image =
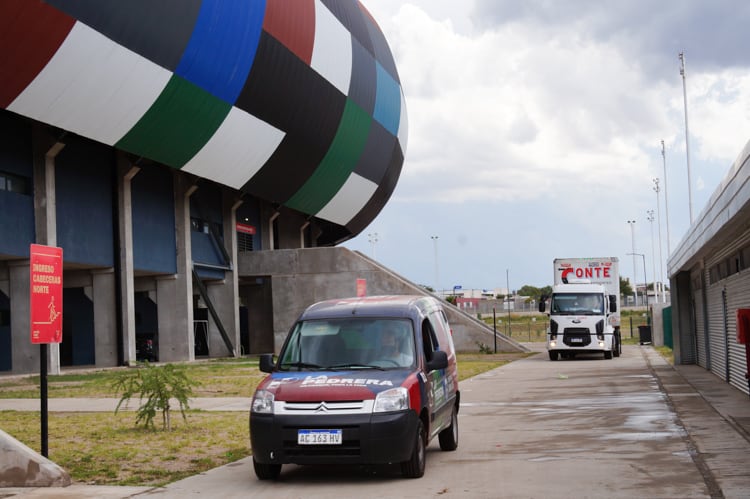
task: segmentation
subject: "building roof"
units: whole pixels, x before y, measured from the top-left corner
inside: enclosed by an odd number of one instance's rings
[[[0,54],[4,75],[0,82],[0,107],[16,113],[126,151],[136,158],[145,158],[205,178],[317,218],[338,227],[324,244],[354,236],[372,221],[393,193],[404,161],[407,125],[403,92],[391,52],[377,23],[357,0],[302,0],[291,2],[256,0],[190,0],[106,2],[95,0],[0,1]]]

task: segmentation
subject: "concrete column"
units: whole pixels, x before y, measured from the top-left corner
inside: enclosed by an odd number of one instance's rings
[[[124,154],[117,154],[118,210],[118,226],[120,246],[119,251],[120,293],[122,316],[122,341],[123,363],[132,366],[136,364],[135,341],[134,279],[132,218],[131,180],[140,171],[139,167],[133,165]]]
[[[240,347],[239,302],[238,272],[235,263],[237,259],[236,210],[243,203],[224,191],[223,202],[223,236],[225,248],[231,260],[229,264],[231,270],[224,271],[225,277],[222,281],[205,283],[209,297],[217,313],[234,348],[234,352],[228,351],[219,331],[209,315],[209,333],[210,343],[209,356],[214,357],[240,356],[242,352]]]
[[[32,133],[33,149],[34,199],[35,235],[37,244],[47,245],[53,247],[57,246],[56,235],[56,201],[55,178],[55,158],[66,145],[50,135],[47,129],[40,126],[35,126]],[[48,348],[48,374],[53,375],[60,374],[60,367],[59,344],[51,343]],[[28,293],[24,300],[29,301]]]
[[[174,173],[175,228],[176,252],[176,275],[156,279],[157,295],[159,338],[159,360],[165,362],[194,360],[193,304],[192,263],[190,219],[190,197],[197,189],[191,178],[179,172]]]
[[[97,367],[105,367],[116,366],[118,361],[117,350],[117,330],[116,315],[115,278],[113,270],[109,270],[92,272],[92,299],[94,310],[95,356]]]
[[[39,356],[39,346],[31,343],[30,332],[30,283],[29,260],[8,261],[9,285],[9,294],[11,311],[12,359],[13,364],[12,373],[40,373]]]

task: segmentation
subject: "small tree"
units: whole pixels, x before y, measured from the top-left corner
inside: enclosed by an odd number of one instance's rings
[[[189,408],[189,398],[193,395],[192,387],[199,385],[196,381],[189,379],[183,370],[171,364],[158,367],[146,363],[143,367],[133,371],[127,372],[117,378],[113,384],[116,393],[123,393],[115,409],[116,414],[119,410],[122,404],[137,395],[141,404],[137,412],[136,425],[144,421],[146,427],[154,427],[153,420],[156,415],[157,411],[161,411],[163,420],[163,430],[171,431],[170,410],[170,402],[172,398],[178,402],[183,419],[186,420],[185,410]]]

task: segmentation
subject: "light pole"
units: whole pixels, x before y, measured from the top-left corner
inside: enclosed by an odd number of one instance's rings
[[[654,191],[656,192],[657,204],[657,222],[659,246],[659,278],[660,288],[664,289],[663,288],[663,279],[664,277],[662,251],[661,236],[660,213],[659,193],[660,191],[659,182],[659,178],[654,178]],[[662,302],[666,301],[664,296],[662,296]],[[655,292],[657,291],[655,287]],[[656,279],[653,280],[656,282]]]
[[[647,295],[646,291],[647,283],[646,269],[645,260],[645,254],[637,253],[631,253],[633,256],[635,261],[635,256],[641,256],[643,260],[644,278],[644,293],[642,297],[642,303],[646,308],[647,306]],[[636,286],[637,288],[637,283]]]
[[[435,292],[438,293],[439,287],[439,278],[438,255],[438,238],[440,238],[436,235],[431,237],[433,242],[434,250],[434,257],[435,287]]]
[[[376,260],[376,244],[378,241],[378,234],[379,233],[375,232],[373,233],[369,233],[368,236],[368,240],[371,245],[371,255],[373,260]]]
[[[652,250],[652,274],[654,278],[654,282],[653,286],[655,297],[655,303],[659,303],[659,296],[656,283],[656,262],[654,254],[655,253],[654,238],[653,228],[654,214],[654,210],[647,210],[647,218],[650,223],[651,230]]]
[[[637,283],[636,270],[635,247],[635,238],[634,231],[636,220],[629,220],[626,222],[630,225],[631,231],[632,250],[633,260],[633,275],[634,279],[633,284],[634,304],[637,308]]]
[[[661,140],[663,162],[664,180],[664,187],[665,209],[666,230],[667,252],[667,258],[671,252],[670,243],[669,221],[668,210],[668,203],[667,180],[667,176],[665,154],[665,149],[664,140]],[[661,253],[660,255],[660,262],[661,260]],[[660,235],[661,238],[661,232]]]
[[[687,169],[688,192],[689,198],[689,213],[691,226],[693,222],[693,211],[692,194],[691,173],[689,143],[688,111],[687,105],[686,88],[685,65],[685,59],[684,52],[680,52],[678,56],[681,62],[680,73],[682,77],[684,105],[685,123]]]

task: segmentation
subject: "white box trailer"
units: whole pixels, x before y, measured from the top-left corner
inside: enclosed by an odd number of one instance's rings
[[[599,258],[559,258],[554,260],[554,284],[552,294],[549,298],[549,311],[550,323],[548,331],[547,346],[550,360],[557,360],[558,356],[565,358],[572,358],[579,353],[603,352],[605,360],[621,354],[619,278],[619,262],[617,257],[601,257]],[[543,299],[540,303],[539,310],[544,313],[547,299]]]

